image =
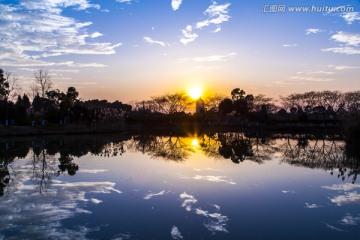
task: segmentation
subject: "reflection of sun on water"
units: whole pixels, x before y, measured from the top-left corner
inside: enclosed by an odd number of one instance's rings
[[[188,95],[192,98],[196,100],[200,98],[202,96],[203,92],[202,88],[198,85],[191,87],[188,89]]]
[[[192,141],[192,145],[195,147],[196,147],[200,144],[199,143],[197,139],[193,139]]]

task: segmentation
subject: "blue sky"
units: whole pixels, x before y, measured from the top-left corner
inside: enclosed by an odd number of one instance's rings
[[[109,0],[105,1],[89,0],[26,0],[14,1],[0,0],[0,67],[11,71],[17,75],[23,92],[29,92],[29,87],[33,80],[34,71],[41,68],[48,70],[54,83],[54,87],[63,90],[70,86],[75,86],[83,99],[102,98],[127,102],[145,99],[167,92],[174,92],[185,89],[194,84],[201,84],[209,94],[213,92],[228,94],[233,88],[240,87],[248,93],[263,94],[276,98],[290,93],[317,90],[339,90],[344,91],[359,90],[360,60],[360,1],[356,0],[329,1],[315,0],[300,1],[294,0],[281,1],[273,0],[240,1],[220,0],[216,1],[204,0],[199,1],[181,0]],[[308,7],[313,9],[308,12],[303,9],[299,12],[293,12],[290,7]],[[325,7],[341,7],[330,11]]]

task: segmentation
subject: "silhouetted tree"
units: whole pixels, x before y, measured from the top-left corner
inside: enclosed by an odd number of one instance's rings
[[[219,105],[219,112],[221,115],[225,115],[232,112],[234,107],[233,106],[233,101],[231,99],[227,98],[223,100],[222,100]]]
[[[231,91],[232,100],[234,101],[243,99],[245,95],[245,91],[240,89],[241,88],[236,88]]]
[[[52,84],[51,78],[47,70],[42,69],[38,69],[34,74],[35,82],[39,87],[41,92],[41,96],[44,98],[47,91],[48,91],[52,88],[53,82]]]

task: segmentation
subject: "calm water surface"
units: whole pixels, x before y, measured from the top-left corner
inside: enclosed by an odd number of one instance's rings
[[[227,133],[197,136],[102,136],[62,137],[39,139],[1,140],[0,157],[0,239],[360,239],[360,185],[356,179],[359,168],[359,148],[352,148],[330,137],[319,139],[309,136],[285,136],[254,138],[241,133]]]

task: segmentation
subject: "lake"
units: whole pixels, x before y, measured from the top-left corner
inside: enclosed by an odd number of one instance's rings
[[[360,185],[356,179],[360,169],[359,147],[349,146],[335,136],[291,135],[267,135],[236,133],[203,134],[173,135],[156,136],[152,135],[98,135],[5,139],[0,139],[0,239],[360,239]]]

